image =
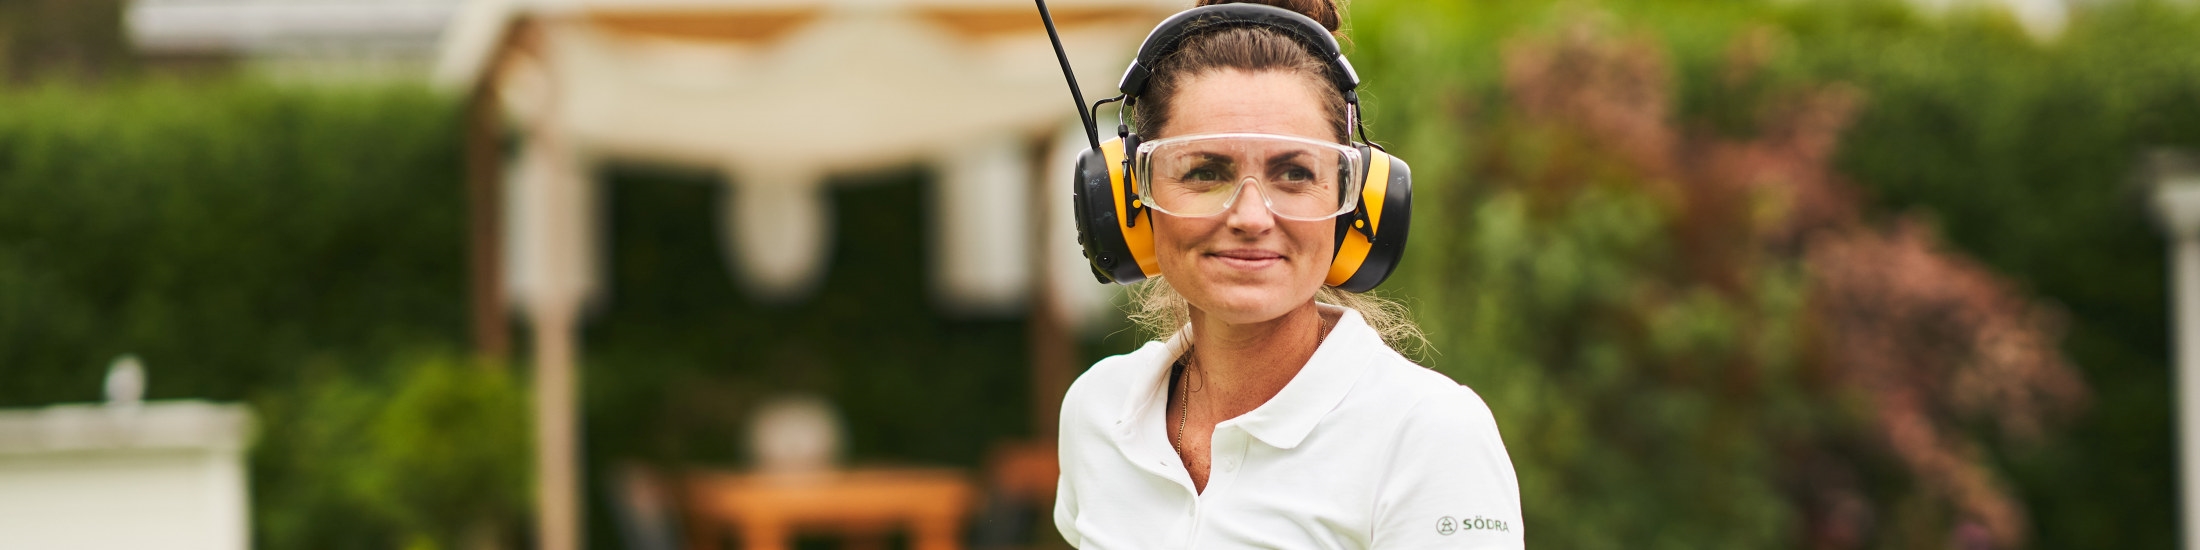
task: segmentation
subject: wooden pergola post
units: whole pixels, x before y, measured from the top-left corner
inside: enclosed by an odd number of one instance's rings
[[[1054,164],[1048,157],[1054,146],[1043,138],[1030,154],[1033,160],[1030,226],[1039,237],[1030,240],[1032,270],[1027,328],[1031,377],[1033,433],[1036,442],[1051,445],[1055,442],[1061,400],[1075,374],[1076,344],[1072,329],[1064,319],[1063,307],[1054,289],[1055,279],[1049,269],[1050,248],[1057,244],[1047,242],[1045,229],[1057,221],[1051,219],[1052,201],[1060,200],[1067,175],[1053,173]]]
[[[505,153],[502,149],[503,122],[494,79],[482,79],[469,93],[465,107],[463,134],[468,205],[468,269],[469,315],[471,339],[477,355],[491,365],[501,365],[510,357],[510,339],[504,294],[502,264],[502,208]]]
[[[541,88],[521,106],[535,111],[520,132],[520,157],[526,206],[535,212],[522,230],[539,237],[521,269],[533,276],[524,298],[526,319],[532,331],[531,345],[536,487],[536,543],[543,550],[577,550],[581,545],[580,455],[577,401],[580,307],[586,293],[587,256],[585,218],[588,185],[554,115],[559,95],[556,89]],[[466,101],[464,130],[469,210],[469,326],[477,354],[496,365],[510,358],[511,345],[505,283],[506,164],[509,160],[504,147],[507,82],[516,61],[526,57],[536,70],[548,70],[539,25],[523,17],[511,22]]]
[[[535,111],[523,133],[520,160],[528,196],[520,201],[529,212],[521,221],[532,239],[523,268],[529,275],[525,307],[533,331],[534,389],[537,454],[537,517],[538,547],[543,550],[579,550],[583,538],[583,507],[580,497],[578,399],[579,314],[590,284],[592,218],[589,214],[591,184],[558,113],[566,94],[549,78],[542,79],[547,83],[527,107]],[[554,71],[539,25],[524,21],[510,34],[519,50],[538,62],[531,68],[546,73]]]

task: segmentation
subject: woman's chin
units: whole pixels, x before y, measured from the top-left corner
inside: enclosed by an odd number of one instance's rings
[[[1197,300],[1192,304],[1214,320],[1232,324],[1242,324],[1263,322],[1275,319],[1312,298],[1310,293],[1293,292],[1286,284],[1217,284],[1207,289],[1203,300]]]
[[[1284,257],[1246,261],[1214,255],[1186,255],[1187,262],[1163,262],[1163,273],[1177,272],[1183,275],[1170,277],[1170,284],[1209,320],[1230,324],[1246,324],[1270,321],[1306,303],[1319,288],[1319,282],[1307,280],[1316,274],[1297,273],[1298,266]]]

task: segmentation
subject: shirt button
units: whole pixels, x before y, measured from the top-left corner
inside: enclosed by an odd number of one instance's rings
[[[1225,457],[1219,461],[1222,470],[1226,471],[1233,471],[1236,466],[1236,462],[1235,458]]]

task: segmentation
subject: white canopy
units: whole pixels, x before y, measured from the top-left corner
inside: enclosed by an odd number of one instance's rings
[[[531,136],[555,135],[567,160],[519,161],[578,168],[598,159],[636,160],[721,170],[734,187],[722,209],[725,247],[747,286],[763,297],[802,295],[822,274],[832,212],[819,188],[829,174],[924,162],[941,168],[934,237],[936,291],[947,305],[974,310],[1013,310],[1029,289],[1032,173],[1028,146],[1074,121],[1072,104],[1033,4],[1022,0],[647,0],[487,0],[464,5],[446,32],[436,72],[439,85],[464,88],[492,82],[510,117]],[[1089,98],[1106,97],[1146,29],[1185,3],[1178,0],[1059,0],[1049,4]],[[550,213],[512,212],[510,286],[520,304],[594,288],[586,251],[551,266],[549,244],[527,242],[561,230],[531,223],[569,225],[590,220],[585,192],[581,201]],[[545,202],[521,197],[537,185],[514,180],[512,206],[522,210]],[[524,168],[513,173],[541,181],[586,179],[543,176],[540,169]]]

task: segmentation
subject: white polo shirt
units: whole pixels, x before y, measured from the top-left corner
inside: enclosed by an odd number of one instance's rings
[[[1357,312],[1348,309],[1303,369],[1273,398],[1252,411],[1219,424],[1213,433],[1210,475],[1204,493],[1198,492],[1171,445],[1166,407],[1170,367],[1182,345],[1181,336],[1101,361],[1077,380],[1064,399],[1060,431],[1061,476],[1054,515],[1057,528],[1071,545],[1089,549],[1237,548],[1431,548],[1516,549],[1525,547],[1516,477],[1491,413],[1478,395],[1441,374],[1412,363],[1389,348]]]

